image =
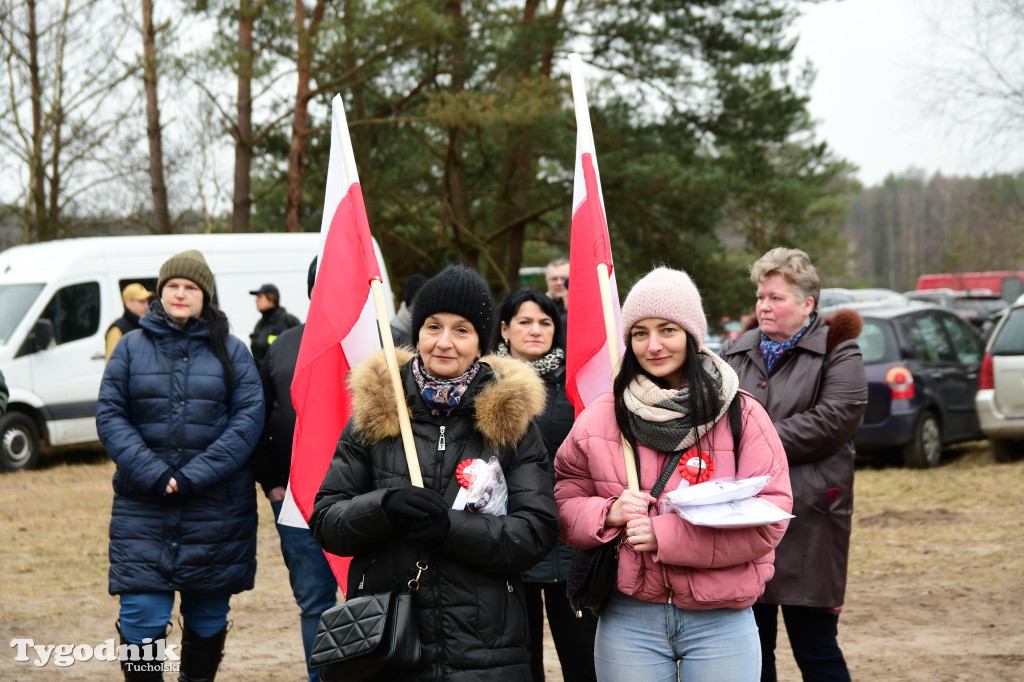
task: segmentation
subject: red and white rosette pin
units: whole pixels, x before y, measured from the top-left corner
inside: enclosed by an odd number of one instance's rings
[[[711,460],[710,455],[706,452],[692,451],[684,455],[680,462],[679,467],[682,477],[692,485],[704,482],[709,479],[711,474],[714,470],[714,464]]]
[[[460,486],[468,490],[473,482],[474,476],[473,471],[465,471],[477,460],[473,459],[465,459],[457,466],[456,473],[456,479]]]

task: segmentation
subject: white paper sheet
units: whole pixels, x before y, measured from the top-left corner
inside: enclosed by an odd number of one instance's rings
[[[719,479],[679,488],[666,494],[662,507],[663,512],[673,511],[694,525],[719,528],[743,528],[773,523],[794,517],[767,500],[755,497],[772,478],[768,475],[745,479]]]
[[[773,523],[794,517],[763,498],[751,497],[726,503],[674,507],[675,511],[683,518],[694,525],[718,528],[745,528]]]

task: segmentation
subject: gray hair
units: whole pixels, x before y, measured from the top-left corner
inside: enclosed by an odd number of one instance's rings
[[[790,249],[782,247],[777,247],[767,252],[751,266],[750,279],[755,285],[759,285],[769,278],[775,275],[781,275],[794,290],[801,299],[811,296],[817,308],[820,297],[821,283],[816,269],[805,252],[799,249]]]

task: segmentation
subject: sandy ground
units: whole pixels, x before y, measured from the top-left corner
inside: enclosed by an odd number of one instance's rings
[[[980,448],[934,471],[911,472],[891,467],[858,471],[856,515],[847,602],[840,624],[840,640],[855,680],[1024,680],[1024,529],[1024,463],[996,466]],[[0,568],[0,680],[108,680],[120,677],[116,662],[78,661],[66,667],[15,660],[17,649],[8,644],[18,638],[31,638],[36,643],[98,645],[113,637],[118,601],[106,593],[106,527],[109,517],[111,463],[98,456],[71,457],[46,469],[0,476]],[[256,588],[232,599],[233,623],[219,680],[268,680],[298,682],[305,679],[298,621],[269,508],[262,499]],[[800,679],[785,641],[779,642],[780,680]],[[562,679],[549,637],[545,661],[549,680]],[[177,625],[169,641],[181,639]]]

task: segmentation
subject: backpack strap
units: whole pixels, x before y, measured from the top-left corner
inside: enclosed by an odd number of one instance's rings
[[[728,409],[728,415],[730,428],[734,446],[735,471],[738,472],[740,455],[739,451],[742,428],[742,411],[741,394],[737,393],[730,405]]]

